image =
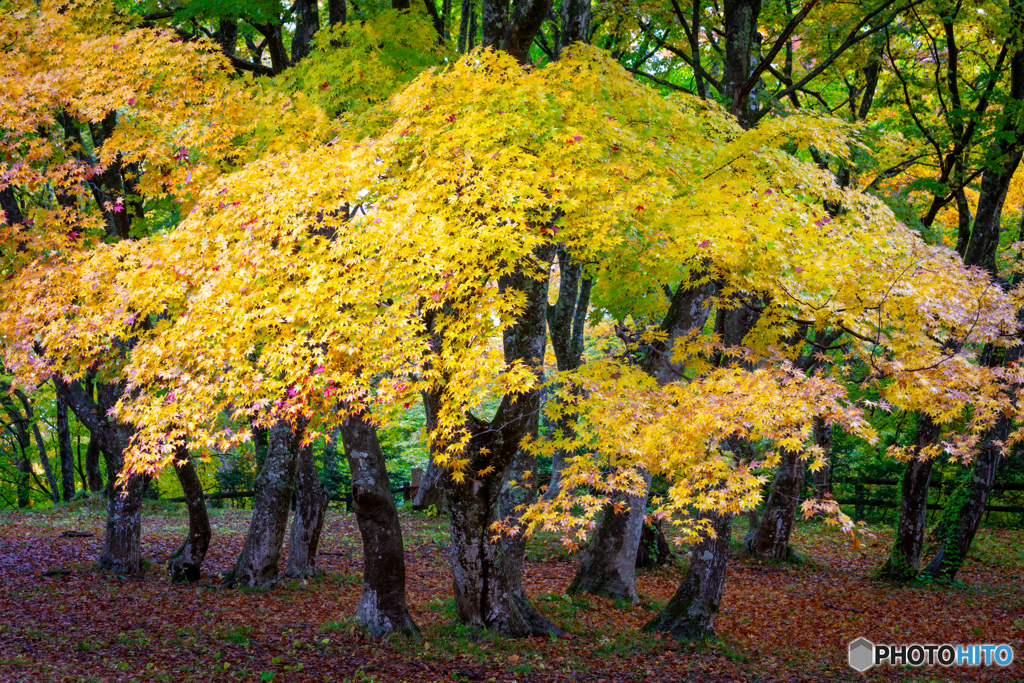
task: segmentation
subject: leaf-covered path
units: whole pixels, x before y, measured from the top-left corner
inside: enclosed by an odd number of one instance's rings
[[[577,564],[551,539],[531,539],[524,584],[543,612],[572,633],[567,638],[513,641],[485,634],[475,639],[455,623],[446,556],[446,520],[403,514],[410,608],[424,635],[423,641],[373,642],[353,631],[349,621],[360,595],[361,553],[354,515],[330,511],[322,538],[320,562],[328,575],[312,582],[291,581],[269,594],[219,588],[214,573],[228,569],[243,539],[250,511],[212,511],[214,533],[200,585],[171,585],[161,564],[180,542],[188,526],[183,512],[166,504],[147,509],[143,528],[144,556],[152,563],[141,577],[119,577],[92,569],[102,540],[104,516],[95,501],[54,510],[0,513],[0,681],[443,681],[622,681],[1023,680],[1024,665],[1019,661],[1007,669],[883,670],[857,676],[846,665],[846,644],[860,634],[878,642],[1010,643],[1024,657],[1024,552],[1019,531],[982,530],[959,586],[895,588],[867,578],[887,554],[888,531],[860,551],[816,523],[797,526],[796,541],[815,561],[804,567],[768,566],[737,559],[730,570],[718,629],[723,641],[708,647],[684,646],[639,632],[639,628],[673,594],[679,567],[640,574],[637,586],[643,602],[637,607],[562,595]],[[61,536],[67,531],[88,532],[93,536]]]

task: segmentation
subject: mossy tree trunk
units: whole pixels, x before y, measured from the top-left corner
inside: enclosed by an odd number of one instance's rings
[[[931,445],[939,438],[939,428],[929,416],[922,414],[918,418],[916,441],[916,457],[907,462],[902,480],[900,510],[891,554],[883,568],[884,577],[893,582],[905,582],[914,578],[919,572],[927,522],[927,505],[930,477],[934,458],[922,455],[922,450]]]

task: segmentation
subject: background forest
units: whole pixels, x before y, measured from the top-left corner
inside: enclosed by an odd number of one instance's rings
[[[496,0],[81,2],[0,1],[0,347],[0,543],[12,579],[0,596],[7,612],[0,669],[27,680],[196,680],[222,676],[266,680],[564,678],[815,680],[847,676],[845,644],[861,635],[883,642],[1017,642],[1022,634],[1020,530],[1024,520],[1023,288],[1024,190],[1024,5],[1019,0],[717,1]],[[63,620],[50,611],[79,613],[90,590],[110,611]],[[168,623],[142,622],[139,601]],[[1013,681],[1018,664],[983,675]],[[908,672],[886,667],[867,676],[901,678]],[[962,674],[920,669],[921,681]],[[258,632],[246,616],[262,598]],[[572,653],[583,641],[601,660]]]

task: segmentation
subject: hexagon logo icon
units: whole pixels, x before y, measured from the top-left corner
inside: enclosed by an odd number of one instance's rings
[[[873,666],[874,662],[874,645],[865,638],[861,637],[849,643],[849,665],[858,672],[864,672]]]

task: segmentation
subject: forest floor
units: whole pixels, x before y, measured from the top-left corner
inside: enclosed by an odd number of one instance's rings
[[[511,640],[489,634],[476,637],[454,623],[446,519],[403,513],[410,611],[423,633],[422,640],[371,641],[352,628],[350,620],[361,592],[361,548],[354,515],[331,509],[319,548],[324,577],[308,581],[287,581],[271,592],[220,589],[215,574],[229,568],[243,541],[250,511],[212,509],[213,539],[199,584],[171,585],[162,564],[181,541],[188,527],[183,505],[148,503],[143,523],[143,556],[150,562],[142,576],[122,577],[94,570],[105,526],[101,500],[30,512],[0,511],[0,681],[267,681],[294,683],[306,681],[729,681],[1024,680],[1024,532],[983,529],[956,585],[893,587],[870,578],[886,554],[890,531],[882,528],[859,550],[835,530],[813,522],[799,524],[794,539],[813,561],[802,566],[767,565],[738,557],[731,565],[714,645],[683,645],[638,630],[675,592],[683,563],[638,575],[639,606],[562,595],[577,565],[554,538],[531,538],[523,582],[541,612],[571,633],[564,638]],[[881,643],[1011,643],[1018,659],[1008,668],[880,668],[859,676],[847,667],[847,644],[860,635]],[[92,537],[63,537],[66,531],[91,532]],[[69,573],[46,577],[48,570]]]

